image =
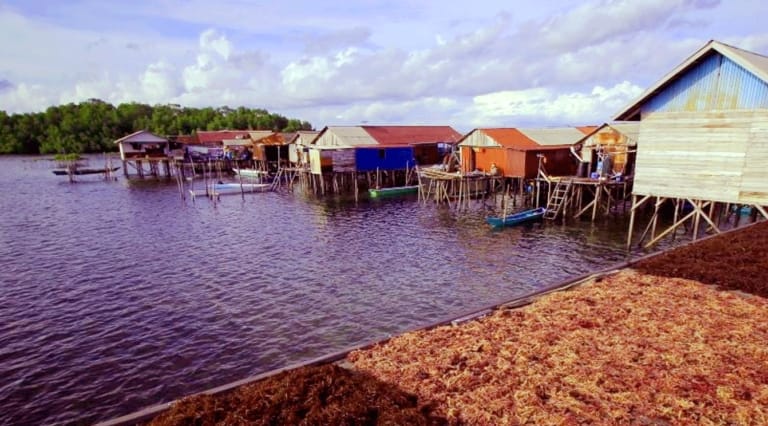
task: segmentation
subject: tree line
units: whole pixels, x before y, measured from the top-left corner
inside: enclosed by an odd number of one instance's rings
[[[85,102],[49,107],[45,112],[16,114],[8,114],[0,109],[0,154],[12,154],[87,153],[116,151],[114,140],[136,131],[145,129],[159,135],[189,135],[198,130],[246,129],[253,130],[268,130],[288,132],[313,129],[309,122],[286,117],[260,109],[219,107],[191,108],[173,104],[152,106],[139,103],[126,103],[115,106],[98,99],[91,99]]]

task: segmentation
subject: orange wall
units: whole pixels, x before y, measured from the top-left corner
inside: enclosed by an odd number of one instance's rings
[[[462,163],[462,172],[465,173],[477,170],[489,173],[492,163],[495,163],[501,174],[507,175],[507,167],[506,154],[504,148],[490,147],[461,147]]]

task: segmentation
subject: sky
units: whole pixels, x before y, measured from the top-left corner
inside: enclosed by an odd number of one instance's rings
[[[0,0],[0,109],[12,113],[44,111],[49,106],[97,98],[115,104],[130,102],[192,106],[248,106],[311,122],[313,126],[370,124],[451,125],[463,132],[478,127],[538,127],[602,124],[711,39],[768,55],[768,28],[762,20],[768,15],[767,0],[524,0],[508,1],[357,0],[353,1],[147,0]]]

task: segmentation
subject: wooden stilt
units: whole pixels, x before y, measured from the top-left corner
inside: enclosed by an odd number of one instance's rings
[[[634,224],[636,210],[637,204],[636,205],[637,200],[637,196],[633,194],[632,197],[632,204],[630,216],[629,229],[627,239],[627,243],[626,247],[628,250],[631,246],[631,243]]]

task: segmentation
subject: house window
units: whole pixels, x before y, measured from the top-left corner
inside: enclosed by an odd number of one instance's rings
[[[384,159],[386,158],[386,150],[384,149],[379,149],[378,155],[379,159],[383,160]]]

